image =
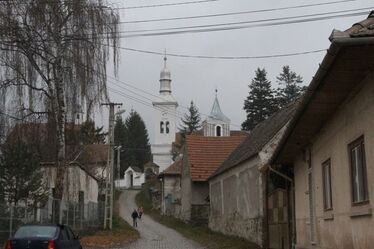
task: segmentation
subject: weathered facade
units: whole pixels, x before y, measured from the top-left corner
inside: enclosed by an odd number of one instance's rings
[[[181,218],[188,221],[200,224],[208,224],[210,204],[208,177],[217,170],[217,169],[227,158],[230,154],[245,138],[249,134],[239,131],[229,131],[230,119],[225,116],[221,110],[216,91],[216,95],[214,101],[210,114],[203,123],[203,129],[199,132],[194,133],[186,136],[182,160],[181,198]]]
[[[373,247],[374,239],[372,232],[374,221],[372,214],[372,206],[374,187],[374,111],[374,34],[373,30],[374,20],[374,12],[369,18],[344,32],[334,31],[330,39],[332,43],[329,51],[316,74],[300,107],[286,132],[285,136],[273,159],[273,165],[282,165],[293,169],[295,205],[294,212],[295,228],[294,241],[297,248],[344,249],[368,249]]]
[[[159,177],[161,180],[161,213],[164,215],[168,215],[173,216],[179,218],[181,210],[181,178],[182,162],[182,158],[177,158],[175,162],[169,167],[160,174]]]
[[[209,179],[210,191],[210,206],[211,210],[209,218],[209,227],[213,230],[226,234],[239,236],[247,239],[261,246],[265,246],[265,212],[265,201],[267,197],[266,192],[266,176],[261,173],[259,169],[267,163],[284,132],[287,123],[294,113],[294,108],[296,104],[292,104],[258,125],[250,134],[231,154],[228,158]]]
[[[80,165],[75,163],[71,163],[67,168],[65,175],[64,189],[63,196],[63,200],[66,201],[85,204],[92,203],[97,203],[98,201],[99,187],[97,178],[92,175]],[[43,164],[43,173],[44,179],[50,191],[52,197],[53,190],[55,186],[56,172],[56,167],[52,164]]]
[[[181,216],[184,220],[191,221],[198,223],[207,223],[209,215],[209,187],[208,178],[239,144],[243,141],[247,134],[243,132],[234,136],[218,137],[208,137],[197,135],[190,135],[186,136],[186,142],[182,162],[182,177],[181,184],[182,188],[181,195],[181,201],[182,205]]]

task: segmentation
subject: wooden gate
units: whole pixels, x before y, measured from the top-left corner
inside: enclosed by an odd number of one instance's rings
[[[288,198],[287,191],[283,189],[276,189],[268,195],[268,215],[269,249],[290,249],[290,244],[289,227],[290,225],[289,221],[288,202]]]

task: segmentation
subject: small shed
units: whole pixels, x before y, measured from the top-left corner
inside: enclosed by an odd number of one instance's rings
[[[116,188],[127,188],[125,189],[134,188],[141,188],[142,185],[145,181],[145,175],[143,171],[139,168],[135,166],[131,166],[127,168],[124,175],[124,179],[116,180],[115,183]]]

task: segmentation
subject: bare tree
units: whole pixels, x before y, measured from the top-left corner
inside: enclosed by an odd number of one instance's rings
[[[114,9],[110,8],[104,0],[11,0],[7,1],[0,1],[0,63],[2,70],[0,87],[11,89],[18,100],[18,108],[34,111],[35,105],[35,100],[39,99],[40,107],[49,112],[49,120],[54,122],[54,131],[56,135],[56,145],[55,149],[57,170],[55,193],[55,198],[62,199],[63,191],[64,175],[67,165],[65,155],[65,126],[67,115],[74,116],[76,106],[86,104],[91,110],[93,104],[108,98],[106,86],[106,69],[110,56],[112,56],[115,70],[118,65],[118,53],[116,48],[119,41],[118,33],[119,21],[119,15]]]

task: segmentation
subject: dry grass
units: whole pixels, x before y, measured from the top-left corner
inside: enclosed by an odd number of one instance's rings
[[[82,237],[81,241],[83,248],[103,248],[107,249],[112,248],[117,248],[121,246],[127,245],[135,241],[139,238],[139,232],[122,219],[119,214],[119,208],[118,201],[116,201],[113,216],[113,230],[99,230],[91,232]],[[118,192],[115,196],[119,196]]]

